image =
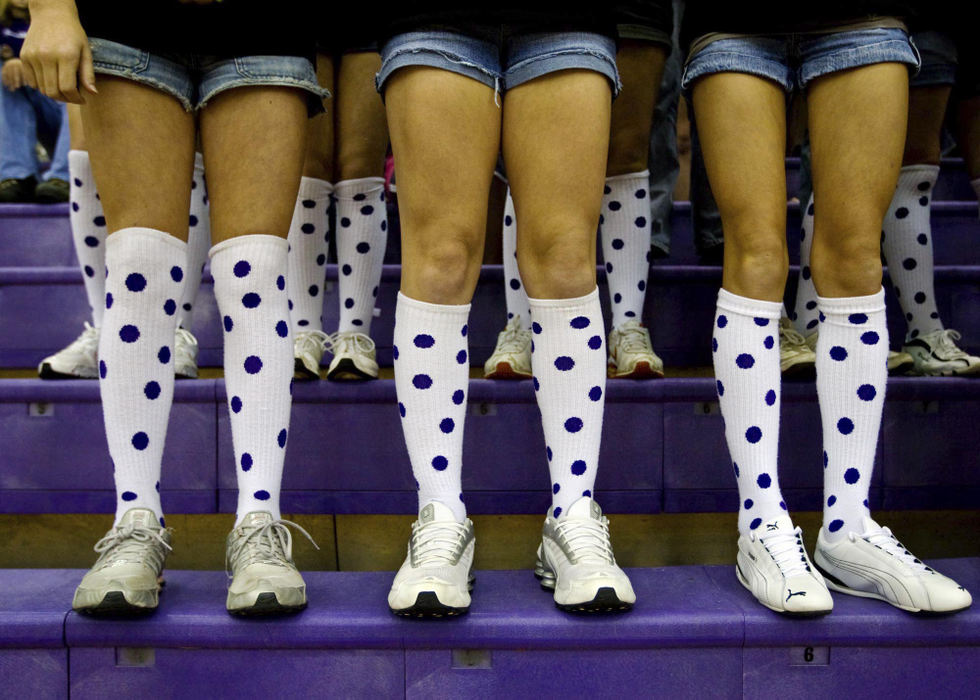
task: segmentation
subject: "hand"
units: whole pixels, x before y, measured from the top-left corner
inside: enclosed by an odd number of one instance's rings
[[[84,103],[84,98],[79,89],[79,85],[91,94],[97,94],[92,57],[87,38],[81,26],[73,0],[31,0],[31,23],[21,51],[25,82],[49,97],[67,102],[78,104]]]
[[[22,61],[17,58],[11,58],[3,64],[2,72],[0,72],[0,78],[4,87],[11,91],[15,91],[25,85],[25,73]]]

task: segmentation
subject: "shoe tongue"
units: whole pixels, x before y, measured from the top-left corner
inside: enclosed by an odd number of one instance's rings
[[[578,499],[575,503],[573,503],[562,517],[566,518],[587,519],[600,520],[602,516],[602,511],[599,505],[590,497],[586,496]]]
[[[781,515],[761,524],[758,529],[760,540],[769,536],[781,534],[794,534],[795,528],[789,515]]]
[[[159,523],[153,511],[149,509],[139,508],[133,508],[126,512],[120,521],[120,525],[131,525],[135,527],[159,527]]]
[[[419,522],[423,524],[440,521],[445,521],[458,522],[452,510],[447,506],[437,501],[432,501],[425,505],[419,512]]]
[[[868,516],[863,516],[861,520],[862,530],[862,536],[866,537],[875,535],[881,533],[883,528],[878,523]]]
[[[273,518],[270,512],[261,511],[248,513],[243,519],[239,527],[254,527],[263,526],[273,522]]]

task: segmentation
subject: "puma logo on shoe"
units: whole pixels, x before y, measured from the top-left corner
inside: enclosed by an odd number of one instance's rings
[[[778,523],[769,523],[771,524],[767,524],[767,531],[773,531],[778,530]]]
[[[806,591],[795,592],[794,594],[791,589],[787,589],[788,591],[788,595],[786,599],[787,602],[790,598],[791,598],[798,595],[801,596],[806,596]]]

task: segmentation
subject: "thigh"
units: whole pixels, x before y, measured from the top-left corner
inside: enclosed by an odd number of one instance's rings
[[[332,93],[332,98],[326,102],[326,112],[310,117],[308,124],[308,137],[303,175],[333,182],[337,174],[334,165],[335,156],[334,141],[334,123],[337,106],[337,97],[335,87],[335,60],[330,54],[319,53],[316,58],[316,74],[319,85]]]
[[[109,232],[136,226],[161,230],[183,240],[187,240],[195,129],[193,117],[173,95],[128,79],[109,75],[99,75],[99,94],[88,96],[81,110],[85,137]]]
[[[201,137],[208,181],[212,239],[215,244],[232,237],[254,234],[287,235],[295,204],[305,153],[308,110],[306,94],[299,89],[276,86],[256,86],[221,91],[209,101],[200,116]]]
[[[341,58],[337,78],[337,95],[335,100],[334,116],[336,128],[336,145],[339,179],[343,180],[383,175],[385,154],[388,146],[387,124],[384,105],[375,87],[374,78],[381,66],[380,54],[369,52],[345,53]]]
[[[650,134],[668,50],[664,46],[646,42],[626,41],[621,43],[616,58],[623,88],[612,106],[609,153],[607,175],[612,176],[641,171],[647,167]]]
[[[941,157],[941,135],[952,85],[931,85],[909,88],[909,106],[908,123],[903,164],[907,165],[918,164],[927,164],[938,165]]]

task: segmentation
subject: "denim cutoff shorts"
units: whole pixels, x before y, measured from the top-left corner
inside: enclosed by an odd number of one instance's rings
[[[913,33],[912,39],[921,56],[921,65],[918,73],[910,81],[910,87],[949,85],[955,84],[957,75],[958,51],[956,43],[952,37],[943,32],[930,30]]]
[[[222,58],[200,55],[171,55],[152,53],[103,39],[90,38],[95,72],[127,79],[155,88],[177,99],[188,112],[202,109],[217,94],[230,89],[253,86],[278,86],[298,88],[306,92],[310,115],[323,111],[322,99],[329,96],[329,92],[318,85],[314,68],[309,59],[295,56],[250,56],[231,58]]]
[[[781,85],[785,90],[802,89],[812,80],[828,74],[852,68],[886,62],[897,62],[916,67],[920,64],[917,50],[904,30],[896,28],[872,28],[823,34],[749,35],[713,41],[688,59],[683,72],[682,87],[687,90],[697,78],[721,72],[747,73],[769,79]]]
[[[383,93],[385,82],[398,69],[411,66],[428,66],[442,69],[475,79],[500,92],[504,91],[548,74],[569,69],[586,69],[602,74],[610,81],[615,96],[621,87],[615,60],[616,47],[614,39],[601,34],[586,32],[543,32],[525,33],[494,27],[484,36],[478,37],[453,31],[433,30],[408,32],[392,37],[382,48],[382,66],[376,78],[377,89]]]

